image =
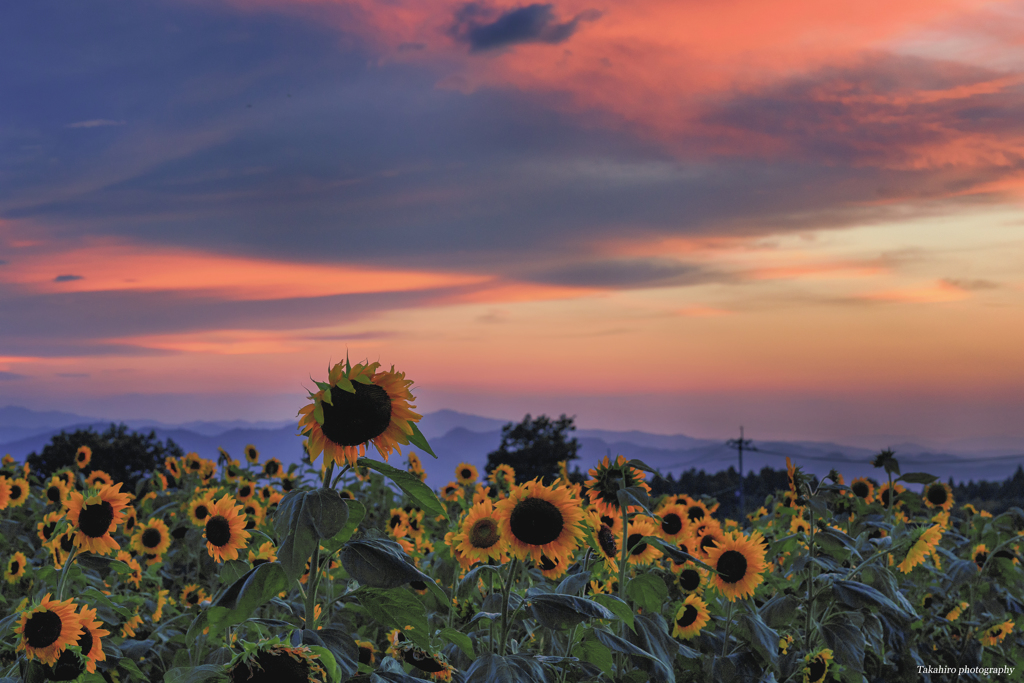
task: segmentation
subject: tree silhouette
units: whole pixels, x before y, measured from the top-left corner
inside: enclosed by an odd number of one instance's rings
[[[520,424],[509,423],[502,427],[501,443],[498,449],[488,454],[486,470],[489,474],[500,464],[508,464],[514,468],[517,481],[522,482],[541,477],[546,484],[557,478],[559,461],[578,459],[579,442],[574,438],[567,438],[570,432],[575,431],[574,418],[562,414],[556,422],[544,414],[534,419],[527,413]]]
[[[53,437],[40,453],[31,453],[26,460],[38,476],[47,477],[65,467],[76,468],[74,457],[80,446],[88,446],[92,451],[91,463],[82,471],[87,475],[94,470],[101,470],[110,475],[115,482],[124,482],[122,490],[134,493],[138,482],[152,471],[162,468],[165,456],[181,457],[185,453],[171,438],[164,443],[158,440],[153,430],[146,435],[131,431],[124,424],[112,425],[101,434],[90,428],[69,433],[63,431]]]

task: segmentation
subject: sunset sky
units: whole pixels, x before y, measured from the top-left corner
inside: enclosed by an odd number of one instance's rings
[[[1024,5],[976,0],[723,0],[572,0],[541,4],[399,0],[267,0],[69,3],[40,0],[6,7],[0,34],[0,403],[113,418],[287,420],[304,404],[305,390],[346,354],[395,366],[415,381],[421,412],[447,408],[512,420],[526,413],[575,414],[580,426],[730,438],[741,423],[754,438],[819,438],[1024,436]]]

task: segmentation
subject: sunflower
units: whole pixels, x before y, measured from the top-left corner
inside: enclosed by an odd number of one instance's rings
[[[450,502],[457,502],[462,496],[462,487],[456,482],[452,481],[445,485],[441,491],[441,496],[443,500]]]
[[[244,449],[244,455],[247,461],[251,464],[258,464],[260,455],[258,449],[252,444],[247,444]]]
[[[124,509],[129,501],[129,494],[120,492],[121,482],[101,489],[87,498],[81,493],[76,491],[71,493],[66,505],[67,510],[66,515],[72,530],[76,531],[75,544],[80,550],[104,555],[119,549],[119,545],[110,535],[125,518]]]
[[[271,458],[263,464],[262,476],[270,478],[280,478],[284,471],[281,461],[276,458]]]
[[[702,567],[691,562],[686,562],[678,572],[676,583],[680,590],[684,594],[693,594],[702,595],[708,582],[708,571]]]
[[[522,560],[531,557],[537,563],[543,554],[554,560],[567,560],[576,548],[583,534],[578,524],[583,521],[584,513],[578,504],[572,500],[564,487],[547,487],[535,480],[514,488],[506,499],[499,500],[496,506],[501,524],[500,529],[501,536],[508,541],[512,553]]]
[[[950,621],[954,621],[958,619],[964,610],[969,606],[969,602],[963,601],[957,605],[947,614],[945,618]]]
[[[28,497],[29,493],[29,484],[25,479],[22,478],[9,481],[9,490],[8,505],[11,507],[18,507],[24,504]]]
[[[676,547],[683,552],[693,556],[698,554],[695,550],[697,540],[692,534],[688,534],[676,542]],[[676,560],[674,557],[671,561],[671,569],[676,572],[680,571],[689,561],[687,560]]]
[[[824,680],[829,668],[829,662],[833,659],[833,654],[831,650],[826,648],[806,655],[804,659],[805,663],[803,671],[803,683],[820,683]]]
[[[701,501],[691,499],[686,506],[686,516],[689,523],[693,525],[698,525],[710,519],[710,512],[705,504]]]
[[[198,605],[208,599],[208,595],[203,588],[196,584],[189,584],[184,586],[179,597],[180,601],[186,606],[191,607]]]
[[[620,549],[618,543],[620,536],[616,534],[612,528],[606,524],[601,523],[597,531],[594,535],[594,539],[597,543],[597,548],[612,573],[617,573],[620,556]]]
[[[164,465],[165,469],[173,478],[177,479],[181,477],[182,471],[177,458],[171,456],[165,457]]]
[[[656,536],[658,527],[653,520],[645,516],[638,516],[630,521],[626,542],[628,564],[641,566],[650,564],[662,556],[662,552],[653,545],[641,540],[646,536]]]
[[[355,642],[359,652],[358,659],[359,663],[364,665],[371,666],[375,663],[377,650],[372,642],[356,639]]]
[[[607,455],[595,468],[587,472],[592,478],[585,482],[589,498],[601,515],[616,515],[621,514],[617,494],[621,486],[628,487],[640,486],[650,492],[650,487],[643,481],[646,473],[628,465],[624,456],[619,455],[613,464]],[[630,506],[631,511],[639,509],[635,506]]]
[[[657,514],[661,517],[661,521],[658,535],[670,543],[674,543],[678,540],[688,535],[689,531],[689,521],[686,513],[686,509],[681,505],[673,503],[660,508]]]
[[[347,500],[355,500],[355,496],[353,492],[349,489],[344,489],[339,492],[340,497]]]
[[[672,630],[672,635],[677,638],[688,639],[695,637],[710,620],[710,615],[707,604],[696,594],[689,594],[685,599],[676,613]]]
[[[272,485],[268,484],[260,488],[258,492],[259,498],[264,502],[269,502],[278,492]]]
[[[938,508],[944,511],[949,511],[952,507],[954,502],[951,487],[947,484],[942,482],[936,481],[926,487],[923,494],[925,505],[930,508]]]
[[[971,554],[972,559],[979,568],[979,569],[983,568],[988,558],[989,553],[986,544],[982,543],[977,545],[972,549]]]
[[[431,681],[439,681],[447,683],[452,680],[452,674],[455,670],[444,658],[442,654],[432,654],[408,643],[392,649],[396,651],[392,653],[395,657],[408,663],[420,671],[427,674]]]
[[[66,531],[53,538],[47,545],[51,551],[53,561],[56,569],[61,569],[68,556],[75,547],[75,540],[76,534],[74,529],[67,529]]]
[[[12,584],[17,583],[24,574],[26,570],[27,560],[24,554],[20,551],[13,554],[8,561],[4,573],[4,577],[8,583]]]
[[[851,483],[851,490],[854,495],[861,499],[866,503],[871,503],[873,500],[874,490],[874,486],[871,481],[863,477],[854,479]]]
[[[203,469],[203,459],[195,452],[188,452],[184,457],[183,465],[186,472],[190,474],[200,474]]]
[[[901,572],[908,573],[915,567],[924,562],[925,558],[932,553],[937,545],[941,540],[943,533],[942,527],[936,523],[927,529],[922,531],[908,552],[906,557],[898,566]]]
[[[156,602],[156,608],[151,617],[152,621],[155,623],[159,622],[162,618],[163,614],[163,608],[169,603],[169,589],[160,589],[158,592]]]
[[[134,638],[136,631],[135,629],[143,623],[143,617],[136,613],[131,616],[122,624],[120,636],[123,638]]]
[[[424,530],[422,523],[425,514],[423,510],[406,508],[408,521],[409,535],[415,539],[423,538]]]
[[[888,483],[880,485],[874,501],[881,503],[884,509],[889,507],[890,487]],[[902,503],[899,496],[907,490],[901,484],[896,484],[892,487],[895,489],[895,496],[892,505],[893,509],[901,507]]]
[[[477,469],[471,464],[463,462],[456,467],[455,472],[458,483],[465,485],[471,485],[475,482],[479,475]]]
[[[45,664],[52,665],[68,646],[76,643],[81,627],[81,619],[76,610],[73,600],[57,601],[51,600],[51,594],[47,593],[38,605],[22,612],[14,632],[21,636],[15,651],[25,650],[27,659],[31,660],[37,658]]]
[[[755,531],[749,538],[738,533],[727,534],[723,540],[708,552],[707,563],[718,572],[710,578],[716,588],[730,601],[751,597],[756,587],[763,582],[763,573],[766,568],[765,561],[765,548],[760,542],[761,534]]]
[[[389,512],[389,516],[387,524],[389,534],[395,537],[403,537],[407,535],[409,525],[408,514],[403,508],[391,508]]]
[[[537,565],[542,575],[549,580],[556,580],[562,577],[568,569],[568,565],[557,558],[553,560],[542,554],[540,560]]]
[[[488,480],[496,486],[507,488],[515,484],[515,471],[513,466],[503,463],[495,466],[493,470],[488,475]]]
[[[82,445],[77,450],[74,459],[76,465],[81,469],[86,468],[90,463],[93,455],[92,450],[88,445]]]
[[[9,503],[10,495],[10,487],[9,478],[0,475],[0,510],[6,509]]]
[[[168,527],[164,521],[158,518],[152,518],[145,523],[138,526],[131,541],[132,548],[139,553],[161,557],[169,549],[171,540]]]
[[[129,572],[127,581],[133,584],[137,590],[141,586],[142,572],[142,568],[138,561],[126,551],[119,551],[115,557],[116,560],[123,562],[129,567]]]
[[[210,515],[214,504],[213,499],[213,492],[208,492],[194,499],[189,503],[188,512],[189,519],[193,525],[201,527],[205,526],[207,520]]]
[[[244,547],[250,535],[245,529],[246,515],[240,512],[241,508],[230,495],[225,495],[210,509],[210,515],[205,524],[204,536],[207,541],[207,548],[209,553],[218,563],[226,560],[234,560],[238,558],[238,549]]]
[[[281,475],[280,482],[281,490],[284,492],[289,492],[295,489],[299,482],[299,478],[297,475],[285,472]]]
[[[70,492],[70,488],[62,478],[54,475],[44,489],[43,496],[47,503],[58,506],[62,505]]]
[[[791,534],[809,534],[811,530],[810,523],[801,516],[794,515],[791,520],[789,529]]]
[[[708,518],[702,525],[697,526],[694,530],[694,554],[698,557],[707,557],[712,549],[722,543],[725,539],[726,533],[718,522],[712,518]]]
[[[96,662],[107,660],[102,648],[101,636],[109,636],[109,632],[102,628],[103,623],[97,619],[97,610],[83,606],[79,614],[81,629],[75,643],[80,651],[80,656],[67,649],[61,653],[48,676],[52,680],[68,680],[77,679],[83,672],[96,673]]]
[[[251,548],[248,552],[248,561],[255,567],[268,562],[273,562],[277,561],[276,548],[272,541],[265,541],[255,553]]]
[[[487,562],[492,559],[497,560],[505,555],[508,545],[500,530],[501,522],[491,500],[487,499],[473,506],[462,521],[458,532],[454,538],[456,542],[458,551],[472,562]]]
[[[792,464],[791,460],[787,455],[786,459],[787,473],[789,487],[791,492],[797,493],[796,480],[796,467]]]
[[[247,530],[257,528],[264,520],[266,513],[265,509],[257,500],[250,500],[244,504],[243,511],[247,517],[245,528]]]
[[[226,672],[230,683],[281,683],[299,680],[303,683],[322,683],[328,680],[328,676],[319,662],[319,655],[306,645],[290,646],[275,640],[261,642],[255,650],[245,650],[233,659]]]
[[[1006,620],[1004,623],[998,624],[987,629],[979,636],[979,640],[985,645],[990,646],[994,646],[1000,643],[1013,629],[1015,623],[1011,620]]]
[[[93,470],[86,478],[85,482],[88,487],[97,488],[107,487],[113,485],[113,480],[111,476],[102,470]]]
[[[299,428],[309,440],[308,449],[312,463],[322,453],[339,465],[355,465],[358,458],[364,455],[367,443],[372,443],[386,461],[393,450],[401,453],[400,445],[407,445],[413,432],[412,423],[419,421],[422,416],[412,411],[414,398],[409,389],[413,382],[392,367],[390,371],[378,371],[379,363],[348,365],[347,361],[335,365],[329,372],[327,384],[318,383],[319,391],[310,394],[311,403],[300,410]]]
[[[242,502],[248,502],[254,495],[256,490],[254,484],[251,482],[244,482],[236,488],[235,497]]]

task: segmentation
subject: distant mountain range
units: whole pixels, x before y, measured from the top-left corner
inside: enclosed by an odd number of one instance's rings
[[[744,451],[744,472],[757,471],[764,467],[784,468],[786,454],[806,471],[822,476],[834,466],[848,478],[881,475],[870,464],[870,458],[882,448],[893,447],[904,472],[923,471],[954,480],[1005,480],[1024,460],[1024,444],[1001,449],[990,447],[973,452],[941,450],[910,443],[891,444],[880,441],[876,447],[809,441],[754,441],[755,451]],[[580,459],[569,464],[585,472],[608,454],[641,459],[665,475],[695,468],[712,472],[738,465],[737,452],[722,441],[679,435],[662,435],[636,431],[578,429],[574,434],[581,444]],[[294,420],[251,422],[239,420],[167,424],[151,420],[122,420],[136,431],[154,431],[160,439],[172,439],[184,449],[212,458],[220,446],[239,459],[246,444],[254,444],[265,457],[275,456],[287,463],[299,461],[302,443]],[[439,487],[452,479],[457,463],[469,462],[483,472],[487,454],[500,446],[501,427],[509,421],[446,410],[425,414],[419,425],[438,458],[420,454],[432,486]],[[100,432],[108,427],[112,421],[55,411],[39,412],[16,406],[0,407],[0,453],[8,453],[20,460],[33,451],[39,452],[57,433],[90,427]],[[396,466],[404,465],[404,458],[395,456]]]

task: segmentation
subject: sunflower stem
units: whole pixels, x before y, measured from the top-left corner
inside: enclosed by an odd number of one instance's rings
[[[814,597],[812,589],[813,588],[814,566],[813,562],[808,562],[807,592],[806,607],[805,636],[806,640],[805,644],[808,651],[810,651],[812,638],[811,627]],[[810,537],[808,551],[808,558],[813,560],[814,550],[814,533],[815,529],[813,508],[808,505],[808,509],[810,532]]]
[[[321,577],[321,570],[319,566],[320,552],[319,541],[316,542],[310,561],[310,572],[309,585],[310,587],[305,596],[305,605],[304,628],[315,631],[315,608],[319,582]]]
[[[509,572],[506,583],[503,589],[502,598],[502,633],[498,656],[505,656],[506,648],[510,627],[508,611],[510,594],[514,583],[519,561],[517,557],[513,557],[510,564]]]
[[[729,645],[729,641],[731,626],[733,615],[734,601],[729,600],[727,609],[726,624],[722,649],[722,656],[725,657],[728,655]]]
[[[326,466],[322,473],[322,488],[330,488],[331,482],[331,478],[334,472],[335,464],[332,460],[326,464]]]
[[[64,592],[66,585],[67,575],[70,567],[77,553],[77,546],[73,546],[68,556],[63,565],[57,588],[57,600],[60,601],[64,599]]]
[[[623,530],[622,529],[621,555],[620,559],[618,597],[626,603],[625,582],[625,578],[628,554],[627,544],[628,536],[628,523],[629,519],[628,506],[620,505]],[[622,672],[624,667],[625,659],[622,653],[615,653],[616,665],[616,670]],[[620,620],[619,627],[619,636],[625,638],[626,623]],[[620,481],[620,487],[625,488],[623,487]]]

